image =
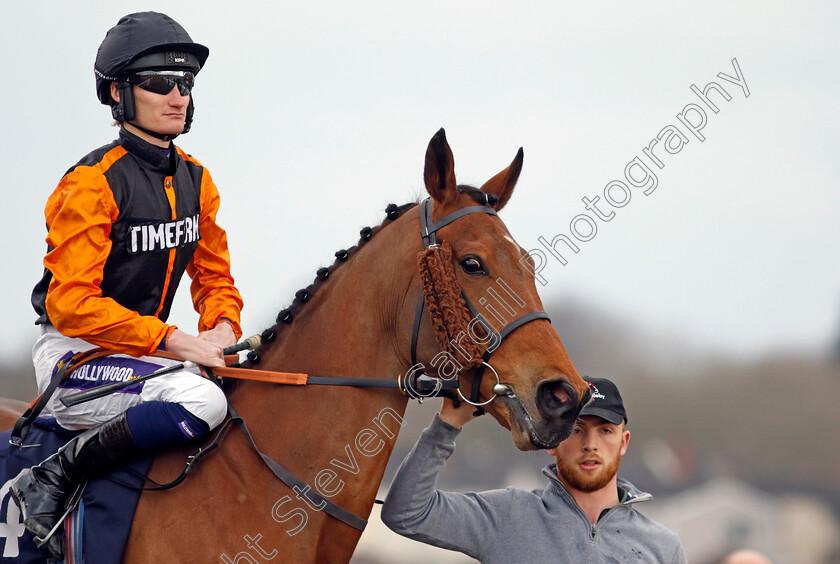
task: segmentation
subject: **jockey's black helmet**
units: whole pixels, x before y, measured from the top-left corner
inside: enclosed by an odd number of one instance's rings
[[[150,11],[130,14],[123,17],[107,33],[98,50],[94,66],[97,96],[101,103],[111,106],[117,119],[129,121],[133,116],[125,115],[123,104],[116,104],[110,95],[110,82],[123,82],[129,74],[144,70],[176,70],[187,71],[197,74],[203,66],[209,54],[209,48],[194,42],[183,27],[167,15]],[[184,132],[188,131],[192,115],[190,110]]]

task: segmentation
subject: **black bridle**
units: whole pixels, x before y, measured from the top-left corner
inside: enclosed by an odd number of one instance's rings
[[[423,372],[411,374],[406,381],[407,387],[412,387],[420,398],[437,395],[439,392],[454,389],[462,401],[477,407],[479,412],[483,413],[482,407],[501,395],[510,397],[513,393],[509,386],[500,382],[498,374],[489,363],[490,356],[500,347],[503,340],[514,330],[531,321],[539,319],[551,320],[545,311],[532,311],[508,323],[497,333],[493,328],[479,313],[477,309],[462,290],[461,295],[474,318],[482,327],[488,335],[496,334],[498,338],[497,345],[493,348],[488,347],[482,357],[482,363],[476,370],[473,380],[469,400],[460,392],[459,376],[444,383],[445,378],[428,376]],[[425,249],[438,248],[436,231],[472,213],[484,213],[498,217],[496,210],[488,204],[488,198],[485,193],[485,204],[462,208],[451,213],[436,221],[432,221],[432,211],[433,205],[430,197],[423,200],[420,207],[421,235]],[[417,306],[411,341],[411,361],[413,366],[417,366],[416,352],[421,321],[425,308],[425,295],[420,296]],[[493,389],[494,395],[488,400],[479,403],[480,389],[483,375],[486,368],[490,368],[497,379]]]

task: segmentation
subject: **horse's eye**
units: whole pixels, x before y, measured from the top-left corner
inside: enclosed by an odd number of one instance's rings
[[[478,259],[471,257],[462,260],[460,264],[462,268],[467,274],[471,274],[475,275],[480,274],[486,274],[482,264]]]

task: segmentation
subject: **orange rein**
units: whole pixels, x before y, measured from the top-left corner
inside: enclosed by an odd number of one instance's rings
[[[307,385],[308,374],[279,372],[262,370],[237,368],[227,366],[212,369],[213,373],[220,377],[257,381],[288,385]],[[99,347],[79,354],[73,364],[65,373],[63,377],[66,378],[75,369],[94,359],[116,354],[121,354],[116,351]],[[154,351],[150,356],[183,362],[184,359],[165,351]],[[225,355],[226,363],[231,364],[238,361],[238,355]],[[202,375],[207,376],[203,366]],[[33,400],[33,405],[37,400]]]
[[[212,373],[219,377],[266,382],[275,384],[294,385],[307,385],[308,374],[300,373],[291,373],[252,369],[235,368],[230,366],[224,367],[212,368]],[[150,356],[166,358],[172,360],[183,361],[183,359],[165,351],[157,351]],[[226,355],[225,360],[228,365],[232,364],[238,361],[238,355]],[[201,369],[204,376],[208,376],[204,367],[202,365]]]
[[[307,385],[308,381],[308,375],[301,373],[291,373],[252,369],[236,368],[228,366],[220,368],[212,368],[212,372],[217,376],[224,378],[230,378],[264,382],[287,385]],[[204,373],[204,366],[201,371]]]
[[[288,385],[307,385],[308,374],[298,373],[291,373],[252,369],[234,368],[229,365],[238,361],[238,355],[226,355],[225,360],[228,366],[211,369],[213,374],[223,378],[227,377],[237,379],[266,382],[270,383]],[[183,361],[183,359],[164,351],[157,351],[151,356],[166,358],[172,360]],[[203,376],[208,377],[204,367],[201,367]]]

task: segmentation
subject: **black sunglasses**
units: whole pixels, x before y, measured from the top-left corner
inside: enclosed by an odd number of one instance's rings
[[[183,71],[145,71],[131,75],[127,79],[128,83],[139,87],[150,92],[162,95],[166,95],[170,93],[176,85],[181,96],[186,96],[190,94],[193,87],[195,78],[193,72]]]

